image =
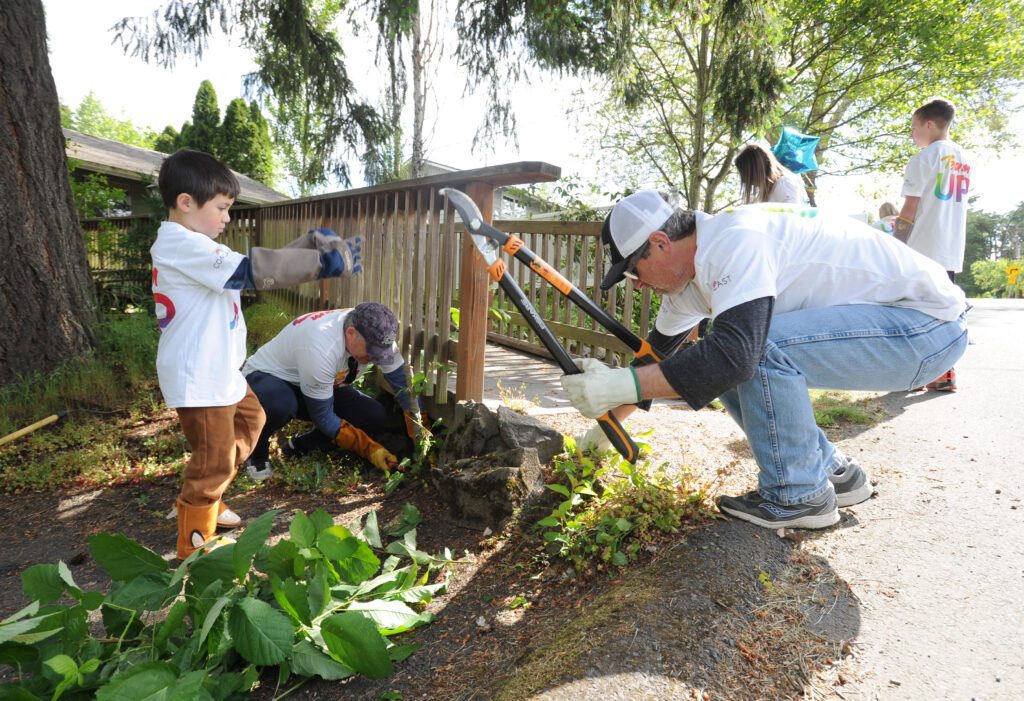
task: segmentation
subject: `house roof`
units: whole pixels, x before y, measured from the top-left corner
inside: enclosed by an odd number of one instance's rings
[[[67,157],[78,161],[81,169],[145,182],[154,182],[164,159],[168,154],[86,134],[65,128],[66,150]],[[247,176],[235,173],[241,188],[237,200],[238,204],[263,204],[288,200],[289,197]]]

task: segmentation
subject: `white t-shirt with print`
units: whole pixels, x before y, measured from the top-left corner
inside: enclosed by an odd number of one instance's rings
[[[159,227],[157,237],[150,250],[153,264],[152,287],[160,335],[156,364],[161,391],[168,407],[208,407],[233,405],[246,395],[247,385],[239,369],[245,358],[246,329],[238,290],[224,290],[225,284],[245,257],[211,238],[166,220]]]
[[[766,201],[768,202],[783,203],[806,204],[808,201],[803,182],[799,175],[792,173],[791,171],[785,170],[782,177],[776,183]]]
[[[960,272],[963,267],[966,233],[967,201],[971,177],[971,158],[958,144],[949,140],[941,140],[932,143],[911,158],[906,167],[902,191],[903,196],[920,197],[913,227],[907,242],[910,247],[937,262],[947,271]]]
[[[777,204],[756,204],[724,212],[697,224],[694,279],[679,294],[665,295],[655,324],[658,331],[669,336],[681,333],[707,317],[712,319],[732,307],[763,297],[775,297],[774,315],[797,310],[851,304],[874,304],[913,308],[942,320],[956,320],[967,306],[962,290],[950,282],[943,268],[892,238],[883,236],[866,224],[844,216],[828,215],[814,208]]]
[[[337,309],[306,314],[294,320],[248,359],[243,368],[243,375],[259,370],[293,384],[298,385],[304,395],[312,399],[327,399],[333,397],[334,386],[342,383],[348,373],[349,354],[345,348],[344,321],[351,309]],[[405,361],[398,351],[397,344],[393,344],[394,358],[392,363],[380,369],[386,374],[402,366]],[[365,370],[366,365],[358,365],[357,376]]]

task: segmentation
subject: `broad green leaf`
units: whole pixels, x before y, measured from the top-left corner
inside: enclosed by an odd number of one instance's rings
[[[0,698],[4,701],[42,701],[42,699],[21,687],[14,687],[6,688],[0,687]]]
[[[283,580],[292,577],[302,577],[306,561],[299,554],[299,548],[290,540],[282,539],[270,548],[257,555],[255,562],[257,569],[269,575],[274,573]]]
[[[169,570],[169,565],[160,555],[120,534],[111,534],[101,533],[89,537],[89,547],[93,558],[108,574],[113,580],[126,581],[147,573],[161,573]]]
[[[629,532],[632,529],[633,525],[631,522],[624,518],[618,518],[615,523],[616,527],[620,532],[625,533]]]
[[[61,560],[57,564],[58,572],[62,580],[67,586],[69,589],[74,590],[81,591],[75,582],[68,566]]]
[[[398,537],[405,535],[409,531],[417,527],[422,520],[421,512],[412,504],[405,504],[399,518],[388,525],[385,530],[389,536]]]
[[[252,565],[253,559],[261,545],[265,543],[273,527],[274,519],[279,510],[272,510],[263,514],[249,524],[236,542],[233,552],[233,558],[234,574],[239,581],[244,580]]]
[[[367,516],[362,531],[362,536],[370,546],[379,549],[383,547],[380,535],[376,510],[371,510]]]
[[[99,608],[106,599],[105,595],[100,592],[95,592],[91,591],[82,593],[81,602],[84,608],[89,611],[93,611]]]
[[[410,656],[421,647],[421,643],[411,643],[413,644],[401,645],[395,645],[389,648],[388,652],[390,657],[393,662],[402,662]]]
[[[323,612],[330,600],[330,586],[326,569],[326,565],[322,561],[316,563],[315,572],[313,576],[308,580],[308,590],[307,599],[310,616],[314,619]]]
[[[206,615],[201,630],[199,641],[199,645],[201,645],[210,632],[224,608],[231,603],[231,598],[227,595],[219,597]]]
[[[361,613],[353,612],[344,612],[325,619],[321,626],[321,634],[329,650],[344,664],[355,671],[372,679],[381,679],[390,675],[393,670],[391,661],[387,651],[387,641],[379,632],[374,622]]]
[[[59,654],[43,661],[43,664],[53,671],[55,674],[64,679],[74,679],[78,673],[78,666],[72,658],[63,654]]]
[[[28,618],[22,618],[8,623],[0,624],[0,644],[12,640],[18,642],[29,642],[23,638],[38,627],[45,621],[55,616],[61,616],[64,611],[55,611],[44,615]],[[40,639],[44,639],[49,636],[60,630],[59,628],[55,630],[52,628],[44,631],[45,635]]]
[[[424,585],[414,586],[407,589],[388,592],[380,595],[384,600],[402,601],[408,603],[425,603],[430,601],[438,595],[445,593],[447,586],[447,582],[440,582],[432,585]]]
[[[203,687],[203,682],[209,675],[208,670],[197,670],[188,673],[177,680],[166,697],[167,701],[194,701],[211,698],[209,694]]]
[[[8,665],[14,668],[20,666],[25,667],[34,664],[38,661],[40,654],[38,649],[25,644],[9,643],[0,643],[0,665]]]
[[[206,553],[191,564],[188,578],[192,584],[195,592],[203,592],[213,581],[220,581],[227,585],[233,584],[235,578],[233,566],[233,551],[237,544],[227,544]]]
[[[37,564],[26,569],[22,574],[22,587],[25,594],[29,599],[36,600],[43,604],[51,603],[60,599],[65,590],[65,585],[59,574],[58,567],[52,564]]]
[[[622,551],[616,550],[612,557],[612,564],[619,566],[623,566],[628,564],[628,558]]]
[[[26,617],[32,616],[38,612],[40,607],[40,601],[34,600],[27,606],[7,618],[0,621],[0,625],[10,623]]]
[[[148,662],[129,668],[124,672],[111,678],[108,684],[99,688],[96,693],[96,701],[162,701],[167,699],[169,690],[177,683],[177,675],[171,665],[165,662]]]
[[[272,590],[281,608],[294,617],[297,622],[309,626],[312,622],[312,618],[309,603],[309,591],[307,585],[291,579],[283,580],[272,574],[271,578]]]
[[[568,488],[560,484],[554,483],[545,485],[548,489],[557,493],[565,497],[570,497],[570,492]]]
[[[64,627],[58,627],[49,630],[29,632],[14,636],[9,640],[14,643],[18,643],[28,645],[33,645],[44,640],[64,632]]]
[[[311,519],[302,512],[298,510],[289,527],[289,532],[291,536],[291,541],[300,548],[305,548],[312,547],[315,542],[317,534],[317,530],[316,526]]]
[[[326,557],[337,563],[337,568],[343,580],[351,584],[357,584],[373,576],[380,569],[380,561],[366,543],[353,536],[350,531],[340,526],[333,526],[319,534],[317,541],[317,546]]]
[[[101,663],[101,660],[97,658],[92,658],[83,663],[79,669],[79,672],[84,675],[86,674],[90,674],[98,669]]]
[[[229,614],[229,627],[236,649],[243,658],[254,664],[263,666],[277,664],[284,660],[290,652],[294,643],[295,631],[292,625],[284,615],[265,602],[257,599],[246,598],[238,601]]]
[[[175,602],[168,612],[164,620],[160,623],[154,638],[154,646],[158,648],[162,648],[164,644],[182,625],[185,616],[189,608],[188,602],[184,600],[180,600]]]
[[[538,521],[536,525],[543,527],[554,527],[559,524],[559,520],[555,516],[550,516],[545,518]]]
[[[332,527],[334,524],[333,519],[322,507],[310,515],[310,519],[316,528],[317,535],[325,530]]]
[[[171,577],[170,572],[155,573],[151,572],[135,578],[119,586],[113,587],[108,600],[112,604],[139,611],[158,611],[163,609],[181,592],[181,583],[174,587],[169,584]]]
[[[338,680],[346,678],[355,674],[352,670],[327,655],[306,639],[296,644],[292,649],[291,659],[292,671],[296,674],[303,676],[315,676],[328,680]]]
[[[387,545],[386,552],[390,554],[408,557],[416,563],[420,565],[428,565],[434,560],[429,554],[419,550],[415,547],[416,537],[416,531],[414,530],[407,532],[402,541],[393,541]]]
[[[378,600],[366,602],[353,602],[348,606],[349,611],[361,612],[370,617],[377,626],[378,630],[385,636],[401,633],[433,620],[433,615],[428,613],[419,614],[400,601],[387,601]]]

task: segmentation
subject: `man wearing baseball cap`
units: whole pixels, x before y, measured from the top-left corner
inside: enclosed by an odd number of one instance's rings
[[[966,299],[938,264],[855,220],[796,205],[762,204],[727,210],[713,217],[672,207],[664,196],[650,190],[637,192],[615,204],[605,223],[602,242],[609,247],[612,264],[600,285],[605,290],[628,277],[636,289],[650,288],[663,296],[651,343],[664,350],[705,317],[713,320],[713,331],[695,344],[672,353],[657,365],[611,369],[593,358],[576,361],[583,373],[561,378],[569,400],[589,418],[614,408],[620,420],[631,414],[636,402],[663,397],[681,397],[696,410],[718,397],[746,435],[759,468],[758,489],[745,495],[719,497],[721,511],[764,527],[824,528],[839,522],[838,508],[866,501],[874,491],[866,473],[854,459],[842,454],[816,425],[808,388],[903,391],[918,387],[962,356],[967,344]]]
[[[247,463],[247,471],[251,478],[260,481],[270,476],[269,447],[270,436],[294,418],[313,420],[314,430],[287,440],[282,449],[286,456],[329,447],[333,444],[356,453],[381,470],[389,470],[398,463],[397,457],[371,437],[388,428],[390,422],[385,406],[350,386],[371,362],[381,369],[404,413],[406,430],[411,440],[422,427],[417,404],[408,387],[405,364],[396,344],[398,321],[389,308],[380,303],[367,302],[350,309],[340,309],[311,313],[298,317],[248,359],[242,370],[267,415],[267,422]]]

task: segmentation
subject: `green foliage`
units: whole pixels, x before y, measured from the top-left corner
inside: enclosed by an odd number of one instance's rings
[[[246,323],[248,344],[253,351],[271,340],[286,326],[293,320],[293,313],[281,303],[271,301],[252,304],[244,309],[243,314]]]
[[[164,129],[156,138],[152,146],[152,149],[163,153],[170,154],[177,150],[181,137],[179,131],[172,126],[168,125]]]
[[[561,557],[570,561],[578,572],[585,573],[594,568],[601,570],[610,565],[621,567],[637,559],[645,547],[653,544],[659,537],[675,532],[683,523],[699,521],[708,513],[706,490],[684,471],[681,480],[669,479],[662,464],[650,475],[646,457],[632,465],[613,452],[606,454],[601,465],[579,451],[572,437],[566,437],[566,453],[555,459],[555,480],[546,487],[564,498],[548,516],[537,522],[544,540]],[[618,477],[602,485],[617,472]]]
[[[110,216],[126,202],[126,195],[123,189],[110,186],[106,176],[98,173],[90,173],[81,178],[70,177],[71,188],[79,218],[86,218]],[[73,174],[80,164],[76,159],[69,158],[67,162],[69,174]]]
[[[125,402],[134,392],[153,381],[157,341],[157,330],[152,318],[143,313],[109,315],[97,327],[98,347],[95,353],[70,360],[46,373],[29,376],[0,390],[0,435],[4,435],[22,426],[64,409],[78,402],[109,406]]]
[[[1021,253],[1024,248],[1024,202],[1013,211],[1005,214],[998,214],[975,210],[968,211],[964,271],[957,275],[957,282],[969,296],[988,297],[1020,297],[1022,293],[1021,285],[1024,281],[1019,276],[1015,285],[1009,285],[1006,269],[1013,261],[1020,265]]]
[[[190,148],[217,155],[221,150],[220,112],[215,89],[209,80],[203,80],[199,87],[194,100],[191,121],[183,125],[178,143],[179,148]]]
[[[1019,268],[1024,268],[1024,258],[1013,260],[1002,258],[998,260],[991,260],[975,261],[971,266],[971,274],[973,281],[973,292],[980,297],[1019,298],[1024,297],[1024,276],[1017,276],[1015,284],[1010,284],[1007,270],[1011,265],[1015,265]]]
[[[269,133],[269,128],[256,103],[248,104],[240,97],[229,102],[221,128],[219,148],[217,155],[230,167],[238,172],[270,185],[273,180],[273,156]]]
[[[337,526],[323,510],[308,516],[298,511],[290,525],[290,534],[272,545],[267,540],[277,512],[272,510],[253,521],[236,543],[193,554],[172,571],[162,557],[125,537],[100,533],[88,540],[92,557],[114,580],[109,593],[81,590],[64,562],[33,566],[23,573],[22,584],[30,605],[0,622],[0,664],[12,668],[0,690],[3,698],[192,699],[246,699],[258,681],[261,668],[276,666],[280,682],[294,676],[338,680],[357,674],[383,679],[416,648],[396,645],[389,637],[426,625],[434,618],[422,608],[445,589],[452,555],[432,556],[417,549],[414,529],[384,547],[377,530],[375,511],[349,529]],[[87,624],[88,613],[98,611],[103,631]]]
[[[74,110],[61,104],[61,126],[87,134],[145,148],[152,148],[157,136],[152,129],[136,127],[130,120],[119,119],[108,113],[91,90]]]
[[[810,390],[810,396],[816,422],[821,428],[832,428],[843,423],[862,424],[873,424],[885,417],[885,411],[877,401],[869,397],[865,398],[857,398],[848,392],[828,390]]]

